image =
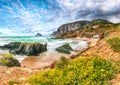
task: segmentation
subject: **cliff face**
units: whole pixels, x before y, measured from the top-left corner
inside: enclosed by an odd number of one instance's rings
[[[76,22],[65,24],[61,26],[57,29],[58,30],[54,32],[53,31],[52,36],[57,36],[61,34],[62,34],[73,31],[77,30],[77,29],[85,27],[90,25],[91,24],[90,21],[78,21]]]
[[[112,23],[106,20],[102,19],[95,19],[97,20],[89,21],[79,21],[71,23],[65,24],[61,26],[57,29],[58,30],[54,32],[53,31],[52,36],[55,36],[57,38],[67,38],[82,37],[89,37],[87,38],[95,37],[101,35],[103,35],[104,31],[105,33],[106,28],[108,28]]]

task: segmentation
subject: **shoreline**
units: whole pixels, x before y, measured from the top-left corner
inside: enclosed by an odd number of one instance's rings
[[[79,40],[86,41],[89,47],[91,47],[95,46],[100,39],[90,38],[83,37],[85,38],[75,37],[77,38],[73,38],[73,40]]]
[[[66,54],[57,52],[52,54],[53,53],[49,54],[47,55],[49,56],[42,55],[42,58],[41,56],[40,58],[41,54],[38,56],[29,56],[24,59],[21,63],[21,67],[26,67],[36,69],[43,69],[44,67],[48,67],[55,61],[60,61],[61,56],[63,56],[67,58],[67,59],[71,59],[74,58],[81,53],[92,47],[96,45],[99,40],[100,39],[86,38],[75,38],[71,40],[79,40],[86,41],[88,45],[87,48],[84,48],[79,50],[75,50],[70,53],[72,54]]]
[[[69,38],[72,40],[77,40],[78,42],[81,41],[85,41],[87,45],[87,47],[80,49],[75,50],[70,53],[72,54],[67,54],[61,53],[54,51],[55,52],[51,51],[48,51],[41,53],[37,56],[29,56],[23,57],[23,55],[14,55],[14,57],[18,59],[19,57],[20,59],[19,60],[21,61],[19,61],[21,65],[21,67],[34,68],[32,69],[36,68],[34,69],[38,68],[39,69],[40,68],[41,69],[45,67],[49,66],[55,61],[60,61],[61,56],[65,56],[67,59],[74,58],[81,53],[85,51],[91,47],[96,45],[99,39],[89,38],[84,37],[84,38],[77,37],[75,38]]]

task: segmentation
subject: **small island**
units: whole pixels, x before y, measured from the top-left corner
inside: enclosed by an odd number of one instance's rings
[[[34,36],[37,37],[42,37],[42,34],[38,33]]]

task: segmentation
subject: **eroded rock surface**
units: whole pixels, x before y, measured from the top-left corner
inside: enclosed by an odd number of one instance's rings
[[[5,49],[9,50],[10,53],[15,54],[28,55],[38,55],[38,54],[47,50],[47,44],[44,45],[39,43],[26,43],[16,42],[12,42],[10,43],[0,47],[1,49]]]

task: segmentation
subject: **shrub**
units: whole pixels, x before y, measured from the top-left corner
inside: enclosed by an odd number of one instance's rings
[[[37,73],[31,77],[27,80],[28,82],[34,85],[109,85],[110,83],[111,82],[107,82],[114,77],[117,72],[118,74],[118,69],[115,68],[118,68],[114,62],[113,64],[113,61],[103,59],[98,56],[92,56],[94,57],[90,57],[78,59],[72,60],[74,61],[69,61],[66,65],[66,67],[64,67],[63,62],[62,65],[59,67],[55,67],[54,69],[50,70]],[[61,66],[63,65],[63,67]]]
[[[66,57],[62,56],[61,57],[61,61],[53,61],[55,62],[51,63],[50,68],[53,69],[54,67],[58,68],[62,68],[67,66],[66,65],[68,64],[68,61]]]
[[[109,32],[108,30],[106,31],[105,31],[103,36],[104,38],[108,36]]]
[[[112,38],[107,40],[108,43],[115,52],[120,52],[120,38],[116,37]]]
[[[18,60],[14,58],[11,54],[5,54],[1,55],[4,56],[0,58],[0,65],[5,66],[11,67],[14,66],[20,66],[20,64]]]
[[[120,24],[117,28],[117,31],[120,31]]]
[[[4,57],[13,59],[13,56],[10,54],[3,54]]]
[[[60,69],[66,68],[67,67],[69,62],[66,58],[67,57],[62,56],[61,59],[61,61],[56,61],[55,64],[55,68]]]
[[[91,28],[87,31],[92,32],[96,31],[95,30],[95,28]]]
[[[8,81],[9,85],[19,85],[21,83],[17,81],[9,81],[9,83]]]
[[[62,62],[67,61],[67,58],[63,56],[61,56],[61,61],[64,61]]]

